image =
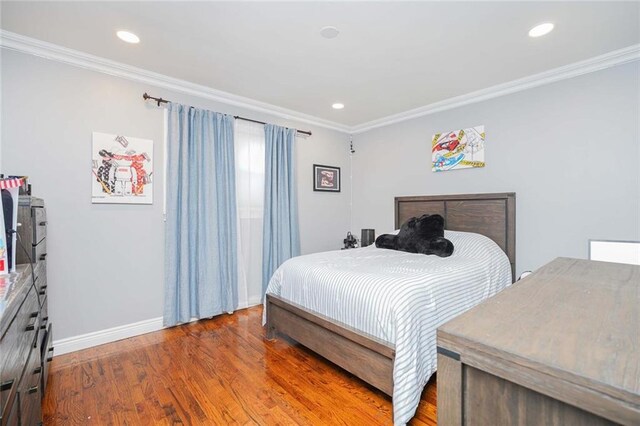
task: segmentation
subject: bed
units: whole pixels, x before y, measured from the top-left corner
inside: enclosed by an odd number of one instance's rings
[[[445,321],[489,297],[511,283],[515,268],[515,193],[510,193],[431,196],[395,197],[395,230],[410,217],[426,214],[441,214],[445,219],[446,237],[453,241],[457,249],[451,257],[443,259],[370,247],[353,250],[321,253],[291,259],[279,268],[270,282],[265,301],[266,330],[268,339],[273,339],[281,332],[394,398],[394,424],[404,424],[412,417],[419,402],[421,392],[429,377],[435,370],[436,349],[435,328]],[[456,281],[468,280],[454,275],[463,268],[474,276],[473,298],[463,301],[463,306],[447,305],[447,289],[457,293]],[[486,267],[487,258],[474,264],[464,256],[467,241],[472,241],[476,255],[492,252],[491,265]],[[369,293],[378,298],[371,304],[381,311],[377,314],[349,305],[349,299],[362,301]],[[441,267],[427,288],[416,279],[423,268]],[[283,287],[283,275],[290,277],[296,274],[308,284],[302,292],[296,286]],[[314,292],[327,294],[331,301],[320,305]],[[494,272],[473,272],[482,268],[494,268],[499,278],[490,278]],[[394,283],[392,273],[393,265],[402,265]],[[360,284],[350,288],[355,282],[368,284],[365,295]],[[362,311],[375,320],[368,323],[364,320]],[[314,274],[328,281],[306,279]],[[390,285],[399,286],[397,291],[384,290]],[[395,293],[405,298],[396,302]],[[398,309],[400,305],[408,305],[405,311]],[[348,317],[352,309],[357,319]],[[330,276],[327,271],[337,271]]]

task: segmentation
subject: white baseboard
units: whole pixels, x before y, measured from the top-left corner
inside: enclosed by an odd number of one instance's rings
[[[163,318],[159,317],[98,331],[53,341],[54,351],[54,356],[61,355],[124,339],[156,331],[163,329]]]
[[[54,351],[54,356],[61,355],[93,347],[144,334],[164,329],[162,316],[150,319],[98,331],[71,337],[53,341]],[[248,308],[253,306],[260,305],[262,301],[258,300],[248,300],[247,306],[239,306],[237,310]],[[190,321],[198,320],[196,317]]]
[[[244,309],[263,304],[260,298],[256,298],[258,299],[249,299],[246,304],[242,304],[238,306],[237,310],[239,310]]]

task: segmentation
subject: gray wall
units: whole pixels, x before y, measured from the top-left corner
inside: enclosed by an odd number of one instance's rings
[[[29,175],[35,195],[46,199],[50,224],[47,242],[49,252],[48,273],[50,294],[49,307],[52,320],[56,327],[55,338],[59,339],[162,316],[164,225],[162,215],[162,173],[163,111],[152,104],[143,102],[141,96],[144,91],[182,103],[313,131],[313,137],[306,139],[298,138],[297,155],[302,252],[307,253],[338,248],[348,228],[349,188],[345,184],[340,194],[312,192],[312,163],[340,166],[348,177],[348,137],[343,133],[293,122],[189,96],[31,56],[2,49],[2,132],[0,168],[3,173]],[[155,168],[154,205],[91,205],[90,164],[92,131],[121,134],[154,140]]]
[[[348,137],[341,133],[285,120],[10,51],[2,50],[0,172],[29,175],[36,195],[47,199],[50,226],[48,238],[49,255],[50,311],[59,339],[161,316],[163,280],[162,160],[163,111],[139,98],[144,91],[182,103],[314,131],[312,138],[297,140],[300,216],[303,253],[336,249],[349,228],[349,168]],[[635,63],[378,129],[354,136],[353,175],[353,230],[371,226],[380,233],[393,228],[393,196],[408,195],[517,191],[517,272],[536,268],[557,256],[587,257],[587,238],[640,239],[639,65]],[[92,205],[90,199],[90,148],[92,130],[154,139],[156,168],[153,206]],[[481,124],[487,127],[487,168],[436,173],[430,171],[430,140],[433,133]],[[343,190],[340,194],[316,193],[311,190],[311,168],[313,163],[342,166]]]
[[[487,101],[372,130],[354,137],[356,153],[353,158],[353,229],[373,227],[381,234],[393,228],[393,200],[395,196],[515,191],[517,195],[517,272],[534,269],[559,256],[586,258],[588,238],[640,240],[639,66],[636,62]],[[430,141],[434,133],[484,124],[486,133],[486,168],[432,173],[430,163]]]

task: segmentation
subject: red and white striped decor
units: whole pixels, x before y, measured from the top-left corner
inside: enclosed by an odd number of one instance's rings
[[[0,189],[9,189],[18,187],[22,186],[24,182],[24,178],[11,178],[7,179],[0,179]]]

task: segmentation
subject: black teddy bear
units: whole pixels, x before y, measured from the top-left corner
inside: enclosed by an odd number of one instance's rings
[[[383,234],[378,237],[375,242],[376,247],[403,251],[413,253],[430,254],[434,254],[440,257],[448,257],[453,253],[454,249],[453,243],[444,237],[444,220],[442,216],[437,214],[433,215],[426,214],[418,218],[414,217],[405,222],[397,235],[387,234]]]

